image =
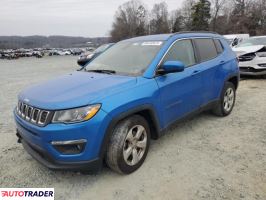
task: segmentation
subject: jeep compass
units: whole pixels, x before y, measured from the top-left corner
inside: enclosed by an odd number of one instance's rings
[[[212,110],[215,115],[223,116],[229,115],[234,107],[239,79],[239,73],[238,60],[225,39],[218,34],[203,32],[182,32],[173,34],[152,35],[133,38],[118,42],[93,60],[81,71],[77,71],[40,84],[27,88],[18,95],[18,104],[14,110],[14,114],[17,130],[18,141],[22,143],[26,151],[39,162],[51,169],[58,169],[88,171],[99,170],[104,161],[112,169],[119,173],[128,174],[138,169],[143,163],[147,155],[151,139],[156,139],[161,136],[170,125],[193,114],[206,110]]]

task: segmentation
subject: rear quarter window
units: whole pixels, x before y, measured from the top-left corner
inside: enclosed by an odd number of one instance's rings
[[[224,49],[219,39],[214,39],[214,41],[217,51],[218,54],[221,54],[224,50]]]
[[[214,42],[213,39],[205,38],[202,38],[198,39],[194,39],[194,41],[196,45],[199,56],[199,58],[201,62],[213,59],[214,58],[218,55],[216,47]]]

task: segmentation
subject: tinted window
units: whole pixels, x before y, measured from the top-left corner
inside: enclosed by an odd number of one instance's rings
[[[216,48],[212,39],[207,39],[203,38],[205,39],[195,39],[195,42],[197,46],[197,48],[199,52],[200,60],[203,61],[209,60],[215,58],[217,56],[217,52]]]
[[[223,47],[220,41],[221,40],[215,39],[214,38],[214,42],[218,53],[219,54],[223,52]]]
[[[164,58],[162,63],[164,63],[166,61],[180,61],[184,63],[186,67],[187,66],[190,66],[196,63],[195,60],[194,52],[191,40],[180,40],[173,44],[173,45],[167,53]]]

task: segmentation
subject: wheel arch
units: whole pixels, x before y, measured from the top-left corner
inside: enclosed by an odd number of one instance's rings
[[[129,110],[125,112],[121,113],[117,116],[112,119],[107,128],[101,145],[100,152],[100,158],[104,158],[106,152],[106,148],[109,141],[111,135],[116,125],[122,120],[130,116],[135,115],[139,115],[145,118],[150,127],[151,133],[151,138],[154,139],[158,139],[160,135],[160,127],[159,120],[154,109],[152,105],[151,105],[145,104],[147,105],[142,105],[135,108]]]
[[[226,80],[226,82],[232,82],[230,83],[234,84],[236,91],[239,85],[239,75],[231,75],[233,76],[229,76]]]

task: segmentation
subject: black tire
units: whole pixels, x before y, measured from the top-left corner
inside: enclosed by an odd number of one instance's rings
[[[107,165],[113,170],[119,173],[124,174],[129,174],[137,170],[143,163],[147,155],[149,149],[150,141],[150,129],[148,124],[146,120],[142,116],[138,115],[133,115],[119,122],[114,129],[107,147],[107,150],[105,158]],[[141,133],[146,136],[140,136],[146,139],[146,145],[145,150],[140,148],[138,154],[134,155],[143,155],[136,164],[132,165],[128,164],[128,159],[125,160],[124,155],[126,147],[129,149],[129,145],[134,145],[128,141],[129,133],[132,129],[132,136],[136,128],[138,133],[138,127],[145,129],[146,133],[147,134]],[[138,148],[136,143],[134,148]],[[133,152],[132,154],[132,163],[133,161]],[[136,153],[139,150],[135,150]]]
[[[219,102],[218,103],[212,110],[213,113],[218,116],[226,116],[230,114],[233,109],[233,108],[235,104],[236,94],[236,90],[234,84],[230,82],[226,82],[222,91]],[[232,89],[234,97],[233,100],[232,104],[229,110],[225,109],[224,103],[225,97],[226,99],[225,95],[228,90],[228,89]]]

